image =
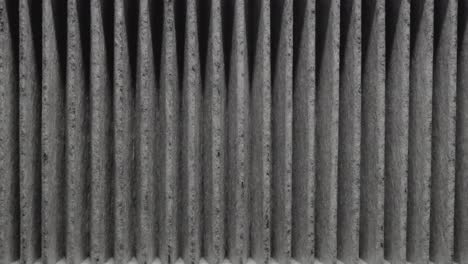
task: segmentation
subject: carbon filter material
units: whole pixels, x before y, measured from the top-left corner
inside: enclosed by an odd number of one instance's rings
[[[0,0],[0,263],[42,264],[171,263],[302,263],[369,263],[468,263],[468,0],[70,0]]]

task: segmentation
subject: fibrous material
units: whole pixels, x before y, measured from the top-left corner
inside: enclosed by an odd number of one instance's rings
[[[77,263],[294,263],[468,263],[468,0],[33,0],[0,0],[0,263],[44,264]]]

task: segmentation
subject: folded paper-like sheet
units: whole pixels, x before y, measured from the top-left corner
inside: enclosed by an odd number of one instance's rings
[[[0,264],[109,263],[346,263],[468,263],[468,0],[37,0],[0,0]]]

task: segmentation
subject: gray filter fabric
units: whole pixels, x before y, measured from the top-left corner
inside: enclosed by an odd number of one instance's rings
[[[0,0],[0,263],[41,264],[219,263],[344,263],[382,264],[387,263],[468,263],[468,0],[69,0]]]

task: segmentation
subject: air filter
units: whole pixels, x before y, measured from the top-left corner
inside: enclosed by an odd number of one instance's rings
[[[363,263],[367,264],[404,263],[468,264],[468,0],[50,0],[0,0],[0,263],[89,264],[256,263]]]

